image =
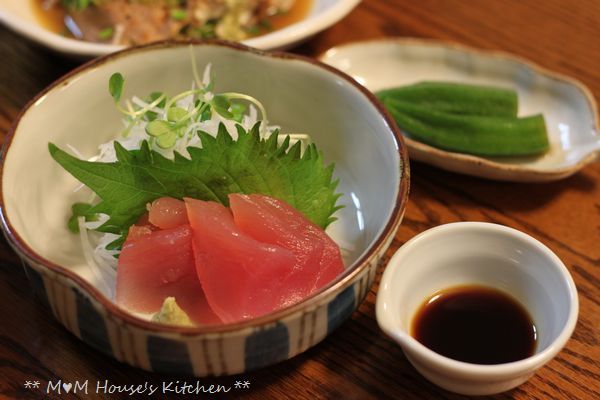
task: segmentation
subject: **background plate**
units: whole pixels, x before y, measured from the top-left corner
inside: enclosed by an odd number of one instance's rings
[[[47,47],[62,53],[76,56],[89,57],[104,55],[125,48],[121,45],[116,45],[87,42],[68,38],[45,29],[41,24],[33,9],[31,0],[0,0],[0,22],[20,34]],[[313,0],[313,7],[306,18],[284,28],[265,35],[243,41],[244,44],[264,50],[286,49],[307,39],[343,19],[361,0]]]

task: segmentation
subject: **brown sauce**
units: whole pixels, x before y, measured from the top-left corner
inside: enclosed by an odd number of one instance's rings
[[[60,34],[66,34],[68,31],[65,26],[64,21],[65,13],[63,9],[57,6],[47,7],[45,4],[45,0],[30,0],[33,13],[41,26],[53,32]]]
[[[288,12],[276,15],[271,16],[269,19],[273,31],[278,30],[297,22],[303,19],[308,16],[311,9],[313,5],[313,0],[296,0],[293,6]]]
[[[58,3],[51,7],[44,6],[47,0],[30,0],[33,13],[41,26],[53,32],[70,37],[74,37],[65,25],[66,12]],[[278,30],[295,23],[303,19],[308,16],[313,6],[313,0],[296,0],[290,10],[284,13],[274,15],[267,18],[268,29],[260,29],[253,37],[263,35]]]
[[[510,296],[496,289],[473,285],[454,287],[434,294],[419,308],[413,320],[411,335],[421,343],[437,353],[456,360],[478,364],[498,364],[516,361],[529,357],[534,353],[537,337],[536,328],[531,317],[523,306]]]

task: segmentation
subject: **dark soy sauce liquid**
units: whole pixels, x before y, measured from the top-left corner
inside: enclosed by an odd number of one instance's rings
[[[479,364],[498,364],[520,360],[531,356],[535,349],[537,336],[535,326],[530,316],[523,306],[511,297],[498,290],[481,286],[460,286],[438,292],[426,301],[417,312],[412,324],[412,336],[424,345],[437,353],[456,360]]]

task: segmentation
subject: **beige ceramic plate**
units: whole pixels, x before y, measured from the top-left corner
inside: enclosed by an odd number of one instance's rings
[[[597,105],[589,90],[578,81],[545,69],[525,60],[504,53],[480,51],[460,45],[415,39],[385,39],[350,44],[333,48],[322,55],[321,60],[347,73],[372,91],[412,83],[423,80],[441,80],[493,85],[515,89],[519,96],[519,111],[521,115],[544,113],[552,149],[542,156],[510,158],[485,158],[445,151],[405,138],[411,158],[453,171],[492,179],[529,182],[557,180],[571,175],[589,163],[600,159],[600,141]]]
[[[0,0],[0,22],[16,32],[42,45],[64,54],[85,58],[104,55],[123,49],[125,46],[102,43],[94,43],[68,38],[48,30],[41,23],[32,4],[32,0]],[[293,24],[268,34],[246,40],[243,43],[249,46],[265,50],[286,49],[307,39],[334,24],[344,17],[357,6],[360,0],[312,0],[313,4],[308,14],[304,19]]]

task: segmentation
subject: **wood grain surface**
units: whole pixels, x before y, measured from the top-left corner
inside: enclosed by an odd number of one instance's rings
[[[565,263],[573,276],[579,291],[580,315],[573,337],[562,352],[527,382],[514,390],[492,397],[499,399],[600,399],[600,304],[600,162],[590,166],[568,179],[548,184],[520,184],[489,181],[446,172],[413,161],[410,199],[404,220],[387,257],[414,235],[440,224],[457,221],[487,221],[503,224],[526,232],[549,246]],[[549,69],[574,77],[590,88],[596,99],[600,99],[600,0],[364,0],[355,10],[339,23],[292,51],[314,57],[335,45],[364,39],[393,36],[430,38],[461,43],[484,49],[500,50],[521,56]],[[201,398],[379,399],[455,399],[464,398],[435,387],[419,375],[410,365],[399,348],[380,331],[373,316],[379,277],[366,300],[347,322],[320,344],[297,357],[269,368],[239,376],[200,379],[201,384],[232,386],[236,380],[249,381],[250,389],[232,391],[224,395],[206,395]],[[152,374],[123,365],[96,352],[67,332],[33,296],[19,260],[4,240],[0,240],[0,398],[12,399],[99,398],[121,399],[133,397],[123,394],[99,395],[59,395],[44,393],[48,381],[89,381],[90,387],[106,380],[115,385],[173,382],[196,382],[196,378]],[[3,139],[21,107],[46,85],[78,64],[28,41],[0,26],[0,134]],[[26,381],[40,381],[40,389],[25,389]]]

